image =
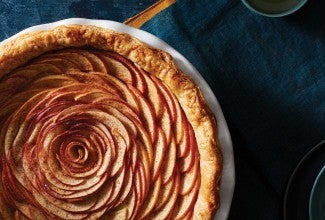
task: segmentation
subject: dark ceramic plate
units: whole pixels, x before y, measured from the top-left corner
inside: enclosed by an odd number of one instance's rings
[[[325,140],[316,146],[304,156],[295,169],[292,175],[289,180],[285,195],[284,202],[284,220],[309,220],[309,200],[311,191],[315,180],[317,176],[325,164]]]
[[[323,166],[322,170],[321,170],[316,179],[313,186],[310,197],[309,204],[309,214],[310,220],[325,220],[325,166]]]

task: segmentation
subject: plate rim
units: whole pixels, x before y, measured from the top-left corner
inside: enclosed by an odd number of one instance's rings
[[[317,144],[306,153],[298,163],[291,174],[286,187],[283,202],[283,219],[286,220],[287,220],[287,201],[290,188],[290,185],[292,185],[292,183],[298,171],[302,166],[303,164],[308,158],[309,157],[322,146],[325,145],[325,139]],[[309,215],[309,211],[308,209],[308,213]],[[309,203],[308,206],[309,208]]]
[[[309,218],[312,220],[312,215],[314,208],[313,210],[313,205],[315,201],[312,199],[315,198],[317,196],[315,191],[318,189],[319,185],[320,178],[325,178],[322,176],[325,176],[325,164],[320,171],[317,175],[317,176],[313,184],[312,189],[310,194],[309,203]]]
[[[54,22],[41,24],[29,27],[0,42],[1,45],[11,41],[21,35],[32,31],[45,30],[51,29],[61,25],[69,25],[73,24],[86,25],[92,25],[111,29],[119,32],[123,32],[131,35],[150,46],[161,49],[171,54],[180,69],[190,76],[200,88],[207,103],[217,120],[218,134],[219,145],[220,144],[223,155],[222,173],[221,177],[220,196],[220,206],[213,220],[226,220],[229,215],[231,205],[235,187],[235,165],[233,151],[233,146],[228,126],[219,103],[215,95],[209,85],[198,71],[184,56],[171,46],[164,41],[149,32],[132,27],[122,23],[110,20],[89,19],[83,18],[69,18]]]

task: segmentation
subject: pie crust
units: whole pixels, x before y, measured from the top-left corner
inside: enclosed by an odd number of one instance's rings
[[[193,128],[198,147],[200,167],[200,186],[193,213],[193,219],[212,219],[220,204],[219,190],[222,166],[222,156],[217,137],[217,128],[215,118],[213,114],[209,109],[199,88],[190,78],[179,69],[169,54],[163,51],[151,47],[143,43],[137,39],[127,34],[93,26],[81,25],[67,25],[48,30],[32,32],[24,34],[0,47],[0,79],[6,76],[16,69],[24,65],[33,59],[45,53],[66,48],[80,48],[89,47],[101,50],[114,52],[126,58],[147,72],[154,75],[162,81],[177,98],[188,120]],[[0,217],[12,217],[11,211],[7,209],[4,200],[0,197]],[[1,146],[0,153],[3,154],[3,150]],[[0,165],[0,171],[2,171],[2,165]]]

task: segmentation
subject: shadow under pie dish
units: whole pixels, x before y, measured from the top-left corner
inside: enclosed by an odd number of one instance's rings
[[[216,136],[216,123],[213,115],[207,107],[199,89],[188,76],[177,67],[169,54],[145,45],[130,35],[92,26],[76,25],[68,25],[49,30],[28,33],[0,47],[0,101],[3,107],[0,112],[1,128],[0,139],[1,167],[0,201],[2,218],[11,219],[102,219],[211,219],[219,205],[219,181],[221,173],[221,154]]]

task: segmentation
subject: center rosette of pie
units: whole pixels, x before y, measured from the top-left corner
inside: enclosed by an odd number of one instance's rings
[[[42,55],[24,66],[3,77],[0,82],[0,102],[3,107],[0,113],[1,129],[0,139],[1,143],[2,177],[0,187],[2,202],[6,203],[16,217],[22,216],[32,219],[98,219],[191,219],[200,186],[199,154],[193,129],[176,98],[164,83],[152,74],[147,73],[125,58],[115,53],[104,51],[74,49],[76,50],[64,50]]]

